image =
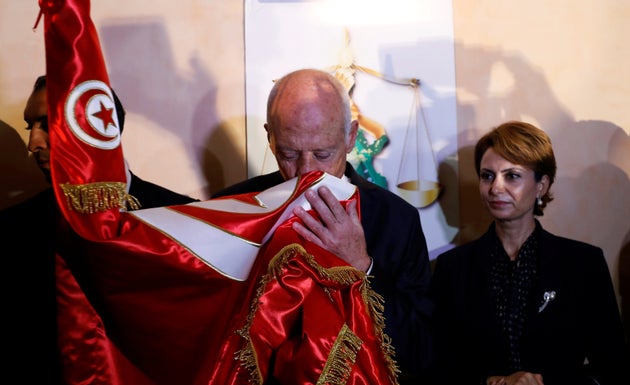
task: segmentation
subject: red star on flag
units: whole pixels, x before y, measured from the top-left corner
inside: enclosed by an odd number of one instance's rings
[[[115,123],[113,119],[113,108],[106,108],[102,102],[100,102],[100,111],[93,113],[93,116],[100,119],[103,123],[103,127],[105,131],[107,128],[110,124],[116,127]]]

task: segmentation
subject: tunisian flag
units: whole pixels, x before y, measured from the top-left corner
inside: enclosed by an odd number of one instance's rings
[[[206,384],[396,384],[397,369],[389,339],[383,332],[382,298],[371,290],[367,276],[330,253],[305,240],[292,230],[292,210],[297,204],[310,211],[304,191],[326,185],[344,205],[359,198],[355,186],[318,171],[288,181],[266,191],[177,206],[131,211],[125,210],[134,200],[125,193],[125,169],[114,103],[96,31],[90,19],[88,0],[40,0],[45,26],[52,179],[57,199],[68,226],[60,229],[57,274],[60,349],[62,353],[64,380],[69,384],[197,385]]]
[[[97,33],[90,18],[90,2],[85,0],[39,0],[41,11],[44,15],[44,27],[46,54],[48,113],[51,149],[63,149],[63,151],[51,151],[51,171],[54,191],[59,201],[63,201],[60,207],[65,217],[71,220],[73,228],[84,237],[109,238],[117,233],[119,209],[135,203],[126,194],[126,179],[119,124],[108,76]],[[91,220],[73,220],[72,211],[92,214]]]

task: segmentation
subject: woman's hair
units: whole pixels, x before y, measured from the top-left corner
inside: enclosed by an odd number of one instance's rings
[[[534,205],[534,215],[542,216],[545,206],[554,199],[550,190],[555,178],[557,166],[550,138],[544,131],[531,124],[519,121],[509,121],[498,126],[480,138],[475,146],[474,155],[476,171],[479,177],[481,160],[486,151],[491,147],[499,155],[512,163],[524,166],[534,171],[536,181],[540,181],[543,176],[547,175],[549,179],[549,187],[544,195],[540,197],[543,203]]]

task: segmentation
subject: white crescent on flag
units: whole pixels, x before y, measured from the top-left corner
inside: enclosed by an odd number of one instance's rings
[[[94,147],[105,150],[109,150],[117,148],[120,144],[121,140],[120,135],[120,128],[117,116],[115,112],[115,105],[111,90],[103,81],[91,80],[80,84],[69,93],[65,107],[65,114],[66,120],[71,131],[78,139]],[[89,133],[81,126],[76,117],[83,113],[93,132]]]

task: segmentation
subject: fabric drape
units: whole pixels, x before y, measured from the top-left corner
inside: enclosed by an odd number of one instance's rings
[[[39,1],[44,16],[52,180],[56,198],[66,222],[58,228],[59,245],[56,260],[59,318],[59,341],[64,363],[64,377],[68,384],[222,384],[268,383],[359,384],[397,383],[394,353],[383,330],[382,299],[370,289],[368,277],[335,256],[301,238],[291,228],[293,206],[300,205],[309,210],[304,194],[307,189],[327,185],[344,205],[359,198],[356,187],[321,172],[312,173],[265,191],[179,206],[129,211],[137,203],[126,192],[127,181],[113,96],[95,28],[90,18],[89,0]]]

